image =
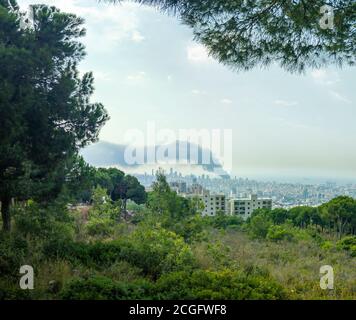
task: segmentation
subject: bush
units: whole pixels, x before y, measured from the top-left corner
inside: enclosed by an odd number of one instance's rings
[[[236,216],[231,216],[222,214],[211,217],[206,217],[205,220],[206,223],[218,229],[224,229],[231,228],[233,229],[238,227],[242,225],[244,221],[240,217]]]
[[[61,241],[53,240],[46,243],[44,247],[44,253],[47,257],[67,260],[75,264],[83,264],[90,267],[103,268],[122,258],[122,248],[125,244],[119,241],[106,242],[84,243],[69,241]]]
[[[80,263],[89,266],[99,268],[107,267],[117,261],[125,261],[142,270],[144,274],[156,277],[165,272],[173,272],[171,271],[190,269],[195,265],[195,260],[189,246],[185,243],[183,239],[175,234],[160,227],[150,228],[142,227],[125,239],[107,242],[98,242],[86,244],[69,241],[58,241],[54,240],[46,243],[44,249],[45,254],[50,257],[66,259],[76,264]]]
[[[262,214],[253,215],[250,219],[248,223],[247,229],[250,235],[254,238],[260,238],[265,239],[267,235],[269,229],[272,224],[272,222],[266,215],[261,213]]]
[[[175,234],[175,233],[162,228],[159,226],[150,228],[146,227],[142,227],[135,231],[128,239],[130,246],[126,247],[123,255],[127,260],[130,263],[142,269],[144,273],[148,274],[156,278],[161,274],[166,272],[170,272],[178,270],[190,269],[196,264],[190,247],[185,243],[183,238]]]
[[[284,240],[291,241],[294,239],[294,235],[292,231],[292,230],[286,228],[286,227],[278,225],[273,225],[269,227],[266,238],[269,240],[276,241],[280,241]]]
[[[109,278],[101,276],[95,276],[84,279],[80,278],[74,279],[67,284],[60,293],[60,298],[67,300],[134,300],[149,299],[149,293],[151,289],[151,284],[147,281],[143,281],[143,280],[130,283],[126,283],[112,280]]]
[[[86,225],[86,230],[89,236],[96,236],[107,237],[111,235],[114,231],[115,227],[115,223],[112,219],[108,218],[90,218],[90,219]]]
[[[89,220],[93,219],[110,219],[114,221],[119,221],[121,213],[121,201],[119,200],[115,202],[111,200],[111,199],[107,194],[107,190],[100,187],[98,187],[93,190],[92,202],[93,200],[93,207],[89,211]]]
[[[31,300],[31,292],[27,290],[22,290],[19,286],[19,284],[18,279],[14,279],[4,278],[3,275],[0,279],[0,301],[5,300]]]
[[[10,277],[18,277],[19,271],[20,266],[24,264],[25,258],[29,252],[28,244],[24,238],[17,234],[4,234],[0,232],[0,273],[1,277],[7,276]]]
[[[350,252],[351,256],[356,257],[356,236],[348,236],[343,238],[337,242],[337,247]]]
[[[237,271],[228,269],[217,272],[198,270],[192,273],[184,272],[177,272],[163,275],[157,282],[155,288],[155,298],[164,300],[171,299],[195,299],[218,300],[222,299],[227,300],[281,299],[285,298],[285,294],[281,286],[277,285],[273,280],[268,277],[264,277],[255,275],[251,276],[243,274]]]
[[[14,208],[13,212],[15,223],[15,231],[19,233],[25,237],[30,236],[34,238],[48,239],[53,238],[71,239],[74,234],[74,228],[73,219],[69,214],[68,210],[60,203],[55,203],[48,206],[43,206],[31,200],[30,200],[24,205],[20,205]]]

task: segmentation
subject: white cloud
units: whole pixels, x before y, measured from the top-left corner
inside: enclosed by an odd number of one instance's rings
[[[333,85],[341,81],[338,73],[336,72],[332,72],[325,69],[316,69],[318,70],[313,70],[310,74],[312,78],[316,83],[320,85],[324,85],[328,86]]]
[[[339,93],[335,91],[331,90],[330,89],[329,93],[333,99],[349,104],[350,104],[353,102],[350,100],[346,97],[345,97]]]
[[[98,71],[94,71],[93,74],[94,74],[94,78],[95,80],[104,81],[109,81],[111,80],[111,76],[110,73]]]
[[[197,44],[191,44],[187,46],[187,57],[190,62],[201,63],[205,63],[213,61],[213,60],[209,55],[207,50],[203,45]]]
[[[146,79],[146,73],[143,71],[139,71],[141,72],[138,72],[131,74],[127,76],[127,80],[132,84],[136,84],[140,83]]]
[[[294,101],[279,100],[275,100],[274,103],[276,105],[285,107],[289,107],[298,105],[298,102]]]
[[[145,37],[143,36],[142,35],[139,31],[135,30],[134,30],[132,34],[132,40],[137,43],[139,43],[145,40]]]
[[[87,30],[87,35],[82,40],[86,46],[88,52],[109,52],[120,43],[124,41],[131,41],[137,43],[144,41],[144,36],[138,30],[140,25],[139,12],[143,10],[136,4],[125,2],[120,3],[120,5],[111,5],[107,3],[94,0],[67,0],[63,1],[53,0],[18,0],[22,10],[26,10],[30,4],[44,4],[56,7],[65,12],[73,13],[85,19],[85,27]]]
[[[191,92],[192,94],[197,95],[205,95],[208,93],[205,91],[200,90],[196,89],[193,89]]]
[[[225,98],[221,100],[221,103],[224,104],[229,105],[233,103],[233,101],[229,99]]]

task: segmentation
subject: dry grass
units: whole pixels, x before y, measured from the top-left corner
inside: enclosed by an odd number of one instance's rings
[[[256,267],[260,270],[265,270],[285,288],[288,294],[291,299],[356,299],[356,259],[349,256],[346,252],[335,249],[326,250],[321,248],[315,243],[308,241],[286,242],[276,242],[252,240],[244,233],[240,231],[229,231],[224,234],[213,233],[210,238],[213,243],[221,242],[229,247],[228,256],[232,263],[235,267],[247,270]],[[334,290],[322,290],[320,287],[320,275],[319,270],[322,265],[331,265],[334,269],[335,279],[334,283],[335,287]],[[210,269],[215,268],[214,257],[206,254],[206,250],[207,244],[198,244],[194,246],[194,252],[200,266],[205,269]]]

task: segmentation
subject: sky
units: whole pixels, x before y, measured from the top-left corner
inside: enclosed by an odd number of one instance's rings
[[[111,118],[100,134],[100,140],[121,144],[125,143],[124,138],[128,130],[139,129],[146,133],[147,121],[154,122],[158,129],[170,128],[177,131],[181,129],[232,129],[233,173],[239,176],[311,176],[356,179],[356,68],[337,69],[332,67],[316,70],[309,70],[304,74],[291,74],[275,66],[265,69],[256,69],[246,72],[236,72],[209,57],[204,47],[194,41],[192,31],[175,18],[156,11],[152,8],[125,2],[116,6],[92,0],[41,0],[19,0],[22,9],[26,9],[29,4],[42,3],[56,6],[66,12],[74,13],[84,18],[87,36],[81,40],[86,45],[87,56],[80,66],[81,72],[93,71],[96,80],[93,101],[103,102]]]

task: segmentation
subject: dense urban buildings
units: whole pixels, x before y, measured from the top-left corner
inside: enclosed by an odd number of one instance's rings
[[[228,179],[212,178],[206,175],[198,176],[191,175],[185,176],[177,172],[170,172],[167,176],[167,180],[171,183],[176,183],[175,187],[171,187],[179,193],[190,193],[200,191],[199,184],[204,190],[209,190],[211,194],[223,194],[227,198],[246,198],[255,193],[260,198],[269,198],[273,200],[272,208],[290,208],[298,206],[317,206],[327,202],[338,196],[344,195],[356,198],[356,182],[354,183],[319,182],[312,183],[312,182],[305,183],[289,182],[265,181],[260,181],[244,178],[232,178]],[[155,174],[142,174],[135,175],[146,188],[149,188],[155,180]]]

